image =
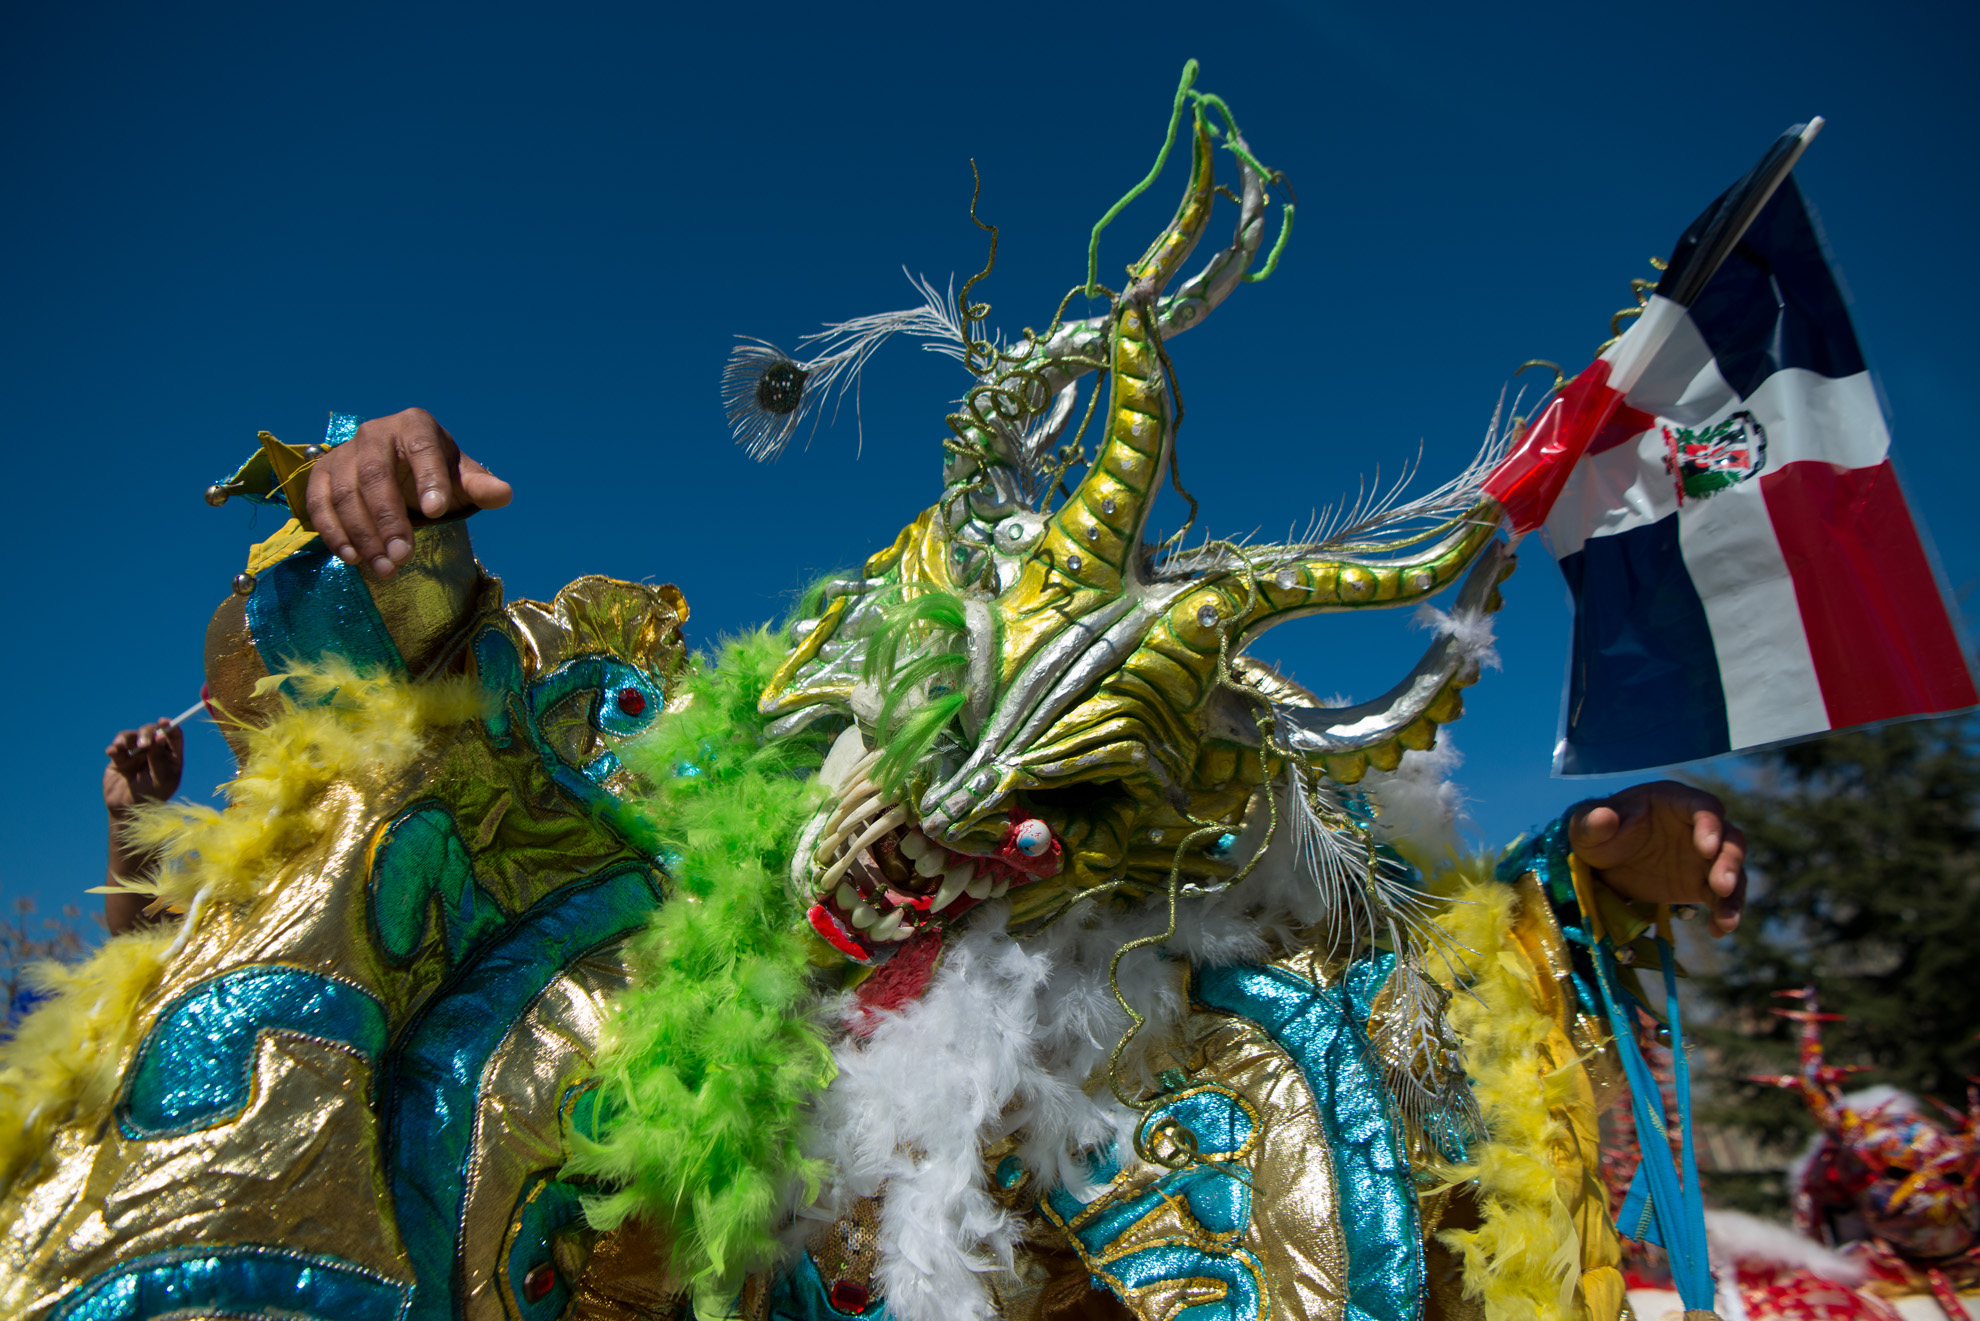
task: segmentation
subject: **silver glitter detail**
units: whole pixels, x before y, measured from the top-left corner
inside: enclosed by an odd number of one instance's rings
[[[1298,580],[1298,572],[1293,566],[1284,566],[1279,569],[1275,576],[1276,585],[1282,590],[1293,590]]]
[[[1097,542],[1100,536],[1100,529],[1098,525],[1089,525],[1087,532],[1088,541]]]
[[[1164,841],[1164,832],[1159,829],[1151,829],[1148,836],[1151,843],[1159,845]]]
[[[1219,613],[1216,606],[1212,604],[1203,604],[1197,612],[1197,617],[1200,624],[1207,628],[1213,627],[1218,623]]]
[[[1073,554],[1068,556],[1066,561],[1068,572],[1077,573],[1081,570],[1083,562],[1082,557],[1077,554]]]
[[[1101,504],[1102,512],[1107,515],[1113,515],[1116,511],[1116,502],[1114,498],[1110,496],[1103,499]]]

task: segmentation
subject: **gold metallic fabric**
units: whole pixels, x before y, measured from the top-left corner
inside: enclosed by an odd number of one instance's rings
[[[167,1272],[171,1258],[237,1251],[305,1257],[387,1296],[438,1290],[476,1321],[525,1316],[516,1281],[531,1274],[568,1294],[583,1266],[565,1232],[577,1215],[574,1191],[531,1202],[562,1165],[569,1094],[591,1059],[609,996],[625,982],[616,946],[662,899],[660,868],[608,825],[599,808],[611,786],[594,761],[607,739],[554,742],[533,724],[532,695],[546,682],[590,682],[595,711],[611,714],[619,684],[647,684],[656,717],[682,660],[685,605],[676,589],[585,578],[549,602],[502,603],[500,585],[476,566],[459,523],[421,528],[412,564],[371,592],[408,667],[437,664],[485,683],[484,716],[434,730],[420,746],[382,749],[294,808],[308,824],[271,873],[241,878],[245,900],[207,905],[137,1012],[118,1093],[107,1106],[69,1116],[41,1161],[0,1198],[0,1313],[32,1319],[101,1291],[118,1271]],[[321,708],[286,716],[254,684],[267,675],[238,596],[227,599],[208,634],[215,702],[242,719],[240,745],[278,746]],[[420,1163],[455,1142],[463,1157],[429,1179]],[[254,1007],[268,986],[302,988],[274,1010]],[[413,1234],[415,1193],[445,1202]],[[513,675],[482,673],[483,660],[515,655]],[[229,1081],[226,1042],[237,1042],[245,1076]],[[407,1099],[423,1096],[447,1112],[447,1124]],[[192,1062],[144,1072],[149,1058]],[[408,1140],[425,1123],[434,1139]]]

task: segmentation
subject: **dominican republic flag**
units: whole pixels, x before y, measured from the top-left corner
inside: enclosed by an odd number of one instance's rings
[[[1594,364],[1561,389],[1487,484],[1519,533],[1543,526],[1576,600],[1569,687],[1555,769],[1561,775],[1619,772],[1661,766],[1878,721],[1959,710],[1980,701],[1933,570],[1888,459],[1888,428],[1816,227],[1788,171],[1822,122],[1793,128],[1685,233],[1642,316]]]

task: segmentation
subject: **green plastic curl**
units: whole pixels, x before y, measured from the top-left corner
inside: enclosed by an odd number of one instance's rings
[[[1174,99],[1171,117],[1163,145],[1153,166],[1147,175],[1105,213],[1093,228],[1089,248],[1089,265],[1085,292],[1088,297],[1097,296],[1099,289],[1097,277],[1099,244],[1103,233],[1122,211],[1154,183],[1163,170],[1175,140],[1177,129],[1199,68],[1196,59],[1186,61]]]

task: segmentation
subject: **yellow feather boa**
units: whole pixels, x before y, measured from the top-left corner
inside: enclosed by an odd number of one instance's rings
[[[478,717],[482,698],[473,680],[458,678],[416,684],[395,676],[363,673],[332,657],[323,663],[263,681],[270,686],[287,682],[281,710],[265,727],[247,729],[239,776],[223,787],[229,806],[223,811],[192,803],[165,804],[139,812],[129,830],[134,844],[159,851],[163,869],[149,884],[131,886],[186,914],[177,925],[141,929],[109,940],[89,958],[75,965],[39,964],[30,974],[50,996],[25,1017],[12,1038],[0,1044],[0,1194],[33,1165],[60,1124],[109,1105],[133,1038],[138,1008],[209,905],[248,901],[320,832],[320,800],[327,787],[341,780],[368,782],[406,767],[425,748],[430,730]]]
[[[1596,1170],[1595,1093],[1567,1031],[1574,1004],[1534,944],[1559,942],[1548,916],[1522,913],[1522,891],[1493,879],[1487,863],[1450,868],[1439,889],[1452,899],[1438,924],[1464,947],[1471,982],[1457,989],[1448,1011],[1452,1025],[1464,1039],[1474,1090],[1486,1122],[1488,1139],[1473,1146],[1471,1163],[1453,1172],[1453,1182],[1473,1181],[1481,1222],[1476,1229],[1445,1229],[1438,1239],[1463,1259],[1465,1296],[1481,1301],[1486,1321],[1553,1321],[1557,1318],[1613,1321],[1623,1300],[1616,1241]],[[1540,903],[1537,890],[1527,887],[1529,900]]]

